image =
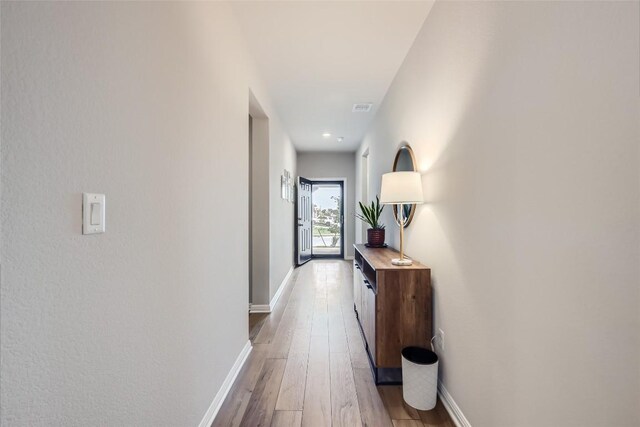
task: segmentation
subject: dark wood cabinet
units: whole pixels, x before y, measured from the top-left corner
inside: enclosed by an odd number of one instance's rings
[[[430,269],[415,261],[412,266],[396,266],[391,263],[392,258],[399,258],[399,252],[389,248],[368,248],[363,245],[355,245],[354,268],[354,309],[360,326],[375,379],[377,384],[397,383],[401,382],[401,349],[407,346],[415,346],[428,347],[432,334],[432,319]]]

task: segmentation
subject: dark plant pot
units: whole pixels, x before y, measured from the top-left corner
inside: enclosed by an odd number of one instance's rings
[[[385,240],[385,229],[367,229],[367,239],[369,247],[383,247]]]

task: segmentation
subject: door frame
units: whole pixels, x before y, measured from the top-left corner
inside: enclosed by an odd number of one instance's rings
[[[313,251],[313,243],[311,250],[311,259],[344,259],[346,253],[345,246],[345,236],[347,235],[346,222],[344,217],[345,211],[345,200],[347,196],[346,190],[347,188],[347,177],[325,178],[306,177],[306,179],[312,182],[311,203],[313,207],[313,184],[317,183],[320,184],[335,184],[340,185],[342,193],[340,208],[341,210],[341,227],[340,250],[340,254],[336,255],[316,255]],[[312,218],[312,239],[313,237],[313,216]]]
[[[360,158],[360,181],[361,185],[359,199],[363,204],[367,204],[370,199],[369,195],[370,191],[369,186],[369,171],[370,167],[369,156],[369,148],[367,147],[362,154]],[[360,237],[358,241],[360,243],[365,243],[367,240],[367,233],[368,225],[364,221],[360,221],[361,225],[359,228],[359,235]]]

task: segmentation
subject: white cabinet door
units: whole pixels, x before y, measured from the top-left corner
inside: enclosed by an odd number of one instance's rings
[[[376,296],[371,286],[365,281],[363,281],[362,300],[362,313],[360,317],[365,337],[369,350],[371,356],[374,362],[376,361]]]
[[[363,276],[361,271],[358,265],[354,262],[354,267],[353,272],[354,270],[353,281],[353,290],[354,302],[355,310],[360,318],[362,311],[362,296],[363,280]]]

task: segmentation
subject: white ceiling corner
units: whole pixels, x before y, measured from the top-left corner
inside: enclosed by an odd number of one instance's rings
[[[359,145],[390,85],[431,8],[433,1],[239,1],[232,4],[260,73],[266,84],[278,114],[298,151],[354,151]],[[353,104],[372,102],[374,107],[367,113],[352,113]],[[333,135],[328,139],[321,135],[328,131]],[[337,142],[337,137],[345,137],[342,142]]]

